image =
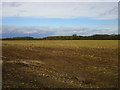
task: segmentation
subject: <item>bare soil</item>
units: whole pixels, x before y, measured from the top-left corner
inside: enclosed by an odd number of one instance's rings
[[[51,47],[31,46],[25,46],[7,45],[3,44],[2,58],[3,60],[3,88],[117,88],[118,80],[118,70],[117,66],[118,62],[118,49],[104,48],[73,48],[66,48],[62,47],[62,48],[55,47]]]

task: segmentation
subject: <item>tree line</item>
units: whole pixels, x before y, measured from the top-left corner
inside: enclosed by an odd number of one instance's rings
[[[101,35],[99,34],[88,36],[78,36],[75,34],[71,35],[73,36],[50,36],[41,38],[27,37],[20,37],[6,38],[1,39],[4,40],[120,40],[120,34],[118,35],[109,35],[105,34]]]

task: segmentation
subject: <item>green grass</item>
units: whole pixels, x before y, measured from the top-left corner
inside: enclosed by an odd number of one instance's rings
[[[75,47],[77,48],[82,47],[86,47],[91,48],[89,47],[94,48],[118,48],[118,40],[12,40],[14,41],[6,40],[8,41],[4,41],[1,43],[8,45],[6,44],[15,45],[20,45],[27,46],[25,45],[30,46],[34,46],[49,47],[63,47],[61,48],[66,47],[72,47],[70,48]]]

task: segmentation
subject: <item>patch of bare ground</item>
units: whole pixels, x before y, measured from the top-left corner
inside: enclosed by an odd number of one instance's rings
[[[116,88],[117,86],[118,74],[117,69],[118,57],[118,53],[117,49],[101,48],[63,48],[45,47],[35,46],[37,47],[31,46],[23,46],[3,45],[3,88]]]

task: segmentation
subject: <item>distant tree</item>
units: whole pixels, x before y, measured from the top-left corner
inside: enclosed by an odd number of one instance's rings
[[[77,36],[77,34],[73,34],[72,36],[50,36],[42,38],[38,38],[28,37],[20,37],[6,38],[1,39],[4,40],[120,40],[120,34],[116,35],[118,34],[112,35],[102,34],[98,34],[90,36]]]
[[[77,34],[73,34],[72,36],[77,36]]]

